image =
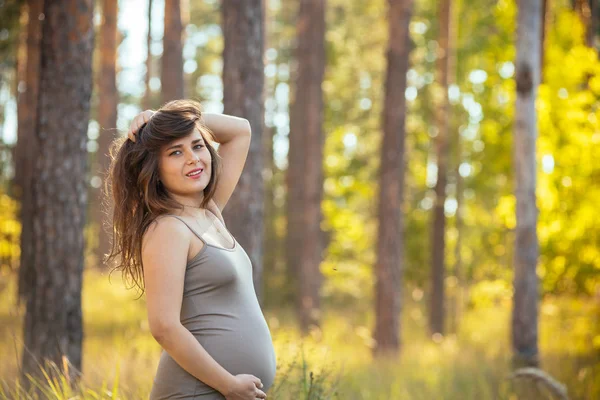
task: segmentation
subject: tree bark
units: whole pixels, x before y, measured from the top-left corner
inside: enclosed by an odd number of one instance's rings
[[[541,33],[541,37],[540,41],[541,45],[540,52],[540,84],[544,82],[544,70],[545,50],[546,48],[545,44],[546,38],[546,23],[549,17],[550,12],[550,8],[548,6],[548,0],[542,0],[542,10]]]
[[[31,243],[25,243],[25,250],[33,253],[33,278],[27,290],[27,302],[24,326],[23,374],[39,375],[39,364],[46,360],[56,363],[61,370],[65,359],[72,364],[67,375],[74,377],[81,368],[81,348],[83,336],[81,300],[82,275],[84,260],[84,230],[87,194],[86,179],[87,153],[86,149],[92,79],[92,57],[94,33],[92,0],[67,0],[63,1],[45,1],[41,46],[39,104],[34,138],[43,154],[36,154],[32,178],[33,218],[33,234]]]
[[[323,179],[323,149],[324,139],[322,131],[323,117],[323,93],[321,89],[325,68],[325,0],[302,0],[300,4],[297,22],[297,47],[295,51],[295,57],[297,68],[295,80],[295,95],[291,108],[288,184],[289,197],[288,214],[288,245],[294,261],[298,287],[297,302],[301,330],[306,334],[311,325],[319,326],[320,301],[319,296],[322,278],[320,270],[322,247],[320,224],[322,217],[321,206]]]
[[[22,226],[20,244],[21,249],[18,291],[20,300],[26,300],[26,294],[32,283],[33,265],[33,248],[30,244],[33,239],[33,212],[34,208],[32,194],[32,181],[34,162],[38,153],[37,143],[35,136],[38,106],[38,100],[40,73],[40,44],[42,31],[44,0],[29,0],[27,4],[28,10],[27,36],[26,43],[25,77],[23,89],[19,96],[18,109],[18,138],[15,153],[15,180],[17,192],[21,202],[20,218]]]
[[[431,283],[429,329],[432,334],[438,333],[442,335],[445,331],[445,233],[446,220],[444,210],[446,198],[447,172],[449,145],[448,135],[449,123],[449,104],[448,100],[449,68],[449,59],[450,49],[449,42],[450,30],[451,0],[442,0],[439,4],[439,53],[437,61],[437,76],[439,92],[439,103],[436,108],[437,135],[434,140],[437,164],[437,179],[435,187],[436,200],[433,209],[431,257]]]
[[[600,5],[597,4],[597,0],[575,0],[573,5],[581,20],[585,28],[585,41],[587,46],[594,49],[596,34],[597,36],[599,14],[600,10]]]
[[[161,86],[162,102],[165,103],[172,100],[180,99],[184,98],[183,55],[182,41],[183,27],[181,16],[181,7],[180,0],[171,0],[165,1],[164,22],[163,52],[162,57]]]
[[[376,318],[374,336],[377,343],[373,353],[377,356],[391,355],[400,351],[400,321],[402,276],[404,260],[404,244],[402,207],[405,164],[405,124],[406,106],[405,95],[410,44],[409,39],[409,26],[413,4],[413,0],[388,0],[388,15],[389,31],[383,117],[383,138],[381,146],[381,159],[379,189],[377,259],[376,263],[375,314]]]
[[[264,192],[264,186],[262,174],[263,162],[264,102],[264,66],[263,62],[264,44],[264,6],[262,0],[223,0],[222,5],[222,18],[224,42],[223,61],[224,113],[249,119],[252,130],[252,138],[248,158],[239,182],[224,211],[224,216],[228,228],[246,250],[253,265],[253,277],[255,289],[258,297],[262,302],[262,279]]]
[[[112,204],[103,204],[102,188],[110,165],[109,146],[116,136],[117,114],[119,98],[116,83],[117,41],[118,0],[103,0],[103,22],[100,29],[101,42],[100,55],[101,60],[100,65],[99,94],[98,120],[99,124],[98,149],[95,155],[95,161],[93,167],[94,174],[102,179],[100,186],[92,188],[93,199],[91,199],[93,204],[92,215],[98,227],[98,241],[97,255],[98,265],[102,264],[104,255],[110,252],[110,236],[105,226],[110,226],[111,210]]]
[[[144,95],[142,101],[142,108],[145,110],[152,108],[152,91],[150,87],[150,80],[152,76],[152,54],[151,50],[152,42],[152,14],[153,0],[148,0],[148,16],[147,14],[148,21],[147,44],[146,70],[145,79],[145,90]]]
[[[542,9],[541,0],[520,0],[518,14],[516,73],[516,102],[514,136],[514,158],[516,209],[516,229],[514,263],[514,299],[512,317],[512,342],[515,360],[520,364],[538,365],[538,280],[536,270],[539,248],[536,230],[537,225],[536,188],[536,138],[537,134],[535,102],[540,78],[540,44]]]

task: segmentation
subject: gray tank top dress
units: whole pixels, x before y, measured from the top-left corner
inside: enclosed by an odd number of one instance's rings
[[[242,374],[250,374],[260,378],[264,386],[262,390],[266,392],[273,385],[276,369],[276,359],[270,332],[258,302],[253,283],[251,262],[246,252],[234,238],[234,247],[230,249],[218,247],[207,243],[197,232],[178,216],[170,215],[180,220],[205,244],[196,256],[187,262],[180,319],[183,326],[189,330],[208,353],[223,367],[233,375]],[[164,349],[161,354],[149,400],[183,399],[218,400],[226,399],[221,393],[194,377],[177,364]]]

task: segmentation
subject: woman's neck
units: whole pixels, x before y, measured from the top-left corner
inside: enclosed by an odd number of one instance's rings
[[[189,213],[198,213],[199,210],[202,210],[201,206],[203,199],[203,193],[200,193],[200,195],[194,197],[177,195],[171,194],[172,199],[182,206],[185,211]]]

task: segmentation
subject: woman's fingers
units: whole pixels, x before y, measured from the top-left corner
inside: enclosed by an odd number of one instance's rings
[[[154,113],[155,112],[151,110],[147,110],[142,113],[144,123],[147,123],[150,119]]]
[[[258,389],[257,388],[256,397],[256,398],[261,399],[265,399],[267,398],[266,394],[262,391]]]
[[[128,133],[128,138],[134,142],[135,142],[135,135],[138,131],[142,125],[146,124],[152,117],[155,111],[149,110],[145,110],[136,116],[130,125]]]
[[[260,379],[256,377],[255,378],[254,382],[257,388],[261,389],[263,386],[263,385]]]

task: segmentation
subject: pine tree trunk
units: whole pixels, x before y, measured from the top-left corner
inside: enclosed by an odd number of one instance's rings
[[[596,0],[590,0],[590,5],[591,19],[589,28],[586,34],[587,42],[589,47],[596,48],[597,52],[600,51],[600,47],[598,47],[597,38],[598,40],[598,32],[600,28],[600,3]]]
[[[224,0],[222,4],[222,18],[224,42],[223,61],[224,113],[248,119],[252,129],[252,138],[248,158],[239,182],[224,211],[224,218],[229,229],[249,255],[253,266],[254,285],[259,299],[262,298],[264,186],[262,175],[263,161],[264,103],[264,66],[263,62],[264,44],[264,9],[262,0]]]
[[[289,154],[290,158],[288,187],[291,203],[288,208],[289,223],[287,231],[290,236],[289,245],[295,247],[291,255],[296,259],[295,264],[298,289],[297,297],[300,326],[305,334],[311,325],[319,325],[320,302],[319,295],[322,279],[320,268],[322,245],[322,234],[320,228],[323,178],[322,159],[324,138],[322,133],[323,115],[323,94],[321,89],[325,67],[325,0],[302,0],[300,5],[297,23],[297,47],[295,53],[297,68],[295,80],[295,95],[291,108],[291,121]],[[297,234],[299,241],[294,243]]]
[[[585,42],[588,47],[593,48],[595,44],[595,38],[597,34],[600,6],[596,0],[575,0],[574,5],[575,10],[578,14],[585,28]]]
[[[150,87],[150,80],[152,76],[152,54],[151,50],[152,42],[152,14],[153,0],[148,0],[148,16],[147,14],[148,21],[147,44],[146,70],[145,79],[145,90],[144,95],[142,101],[142,108],[145,110],[152,108],[152,91]]]
[[[87,192],[86,183],[87,154],[86,149],[92,79],[92,54],[94,41],[93,0],[70,0],[59,2],[47,1],[45,5],[41,45],[39,103],[35,132],[35,140],[44,153],[36,155],[32,178],[33,218],[33,241],[24,244],[24,249],[33,253],[33,278],[27,290],[27,302],[24,327],[23,373],[39,376],[38,361],[49,360],[63,367],[63,356],[72,364],[68,373],[72,378],[81,367],[81,348],[83,336],[81,300],[81,292],[84,257],[84,231]]]
[[[548,6],[548,0],[542,0],[542,8],[541,33],[541,37],[540,41],[541,45],[540,52],[540,83],[544,83],[544,67],[545,53],[546,45],[545,47],[546,35],[546,23],[549,17],[550,12],[550,8]]]
[[[541,0],[521,0],[519,4],[518,17],[516,72],[516,102],[514,136],[514,158],[516,209],[516,229],[514,263],[514,300],[512,318],[512,343],[516,362],[535,366],[538,362],[538,280],[536,269],[539,250],[536,229],[537,225],[536,188],[536,138],[537,134],[535,101],[540,78],[540,44],[542,9]]]
[[[375,312],[376,318],[374,336],[377,344],[374,350],[376,356],[391,355],[399,351],[400,345],[400,320],[402,275],[404,258],[403,216],[401,210],[403,199],[403,192],[405,165],[405,124],[406,106],[405,95],[410,45],[409,40],[409,26],[413,4],[413,0],[388,0],[389,7],[388,12],[389,31],[383,119],[383,138],[381,146],[378,217],[379,222],[376,265]]]
[[[26,300],[27,290],[32,286],[33,264],[33,248],[30,244],[33,239],[33,211],[34,207],[32,195],[32,180],[34,164],[38,150],[35,135],[37,116],[40,73],[40,44],[42,32],[42,21],[39,16],[43,13],[44,5],[44,0],[29,0],[27,4],[29,15],[27,29],[24,91],[19,95],[18,115],[19,113],[18,138],[15,153],[15,163],[17,194],[20,198],[21,204],[20,218],[22,227],[20,242],[21,253],[20,257],[19,284],[19,299]]]
[[[98,149],[95,155],[95,162],[93,166],[94,174],[102,179],[102,185],[92,188],[92,215],[98,228],[98,247],[96,252],[98,264],[101,265],[105,254],[110,253],[110,237],[105,226],[110,226],[111,204],[103,204],[102,189],[110,163],[109,150],[110,145],[116,136],[117,112],[119,99],[116,83],[117,34],[118,0],[103,0],[103,21],[100,31],[100,75],[98,88],[99,92],[98,120],[100,127],[98,141]]]
[[[171,0],[165,1],[164,24],[163,51],[162,57],[161,84],[162,103],[173,100],[184,98],[183,55],[182,41],[183,27],[181,17],[181,9],[180,0]]]
[[[439,4],[440,17],[439,22],[439,50],[437,65],[437,77],[439,102],[436,106],[437,132],[435,139],[435,145],[437,164],[437,179],[435,189],[436,199],[433,209],[431,259],[432,263],[431,276],[430,312],[429,327],[432,334],[438,333],[443,334],[445,330],[445,232],[446,220],[444,210],[446,197],[447,171],[449,144],[448,136],[449,116],[448,90],[449,62],[450,49],[449,44],[451,0],[442,0]]]

